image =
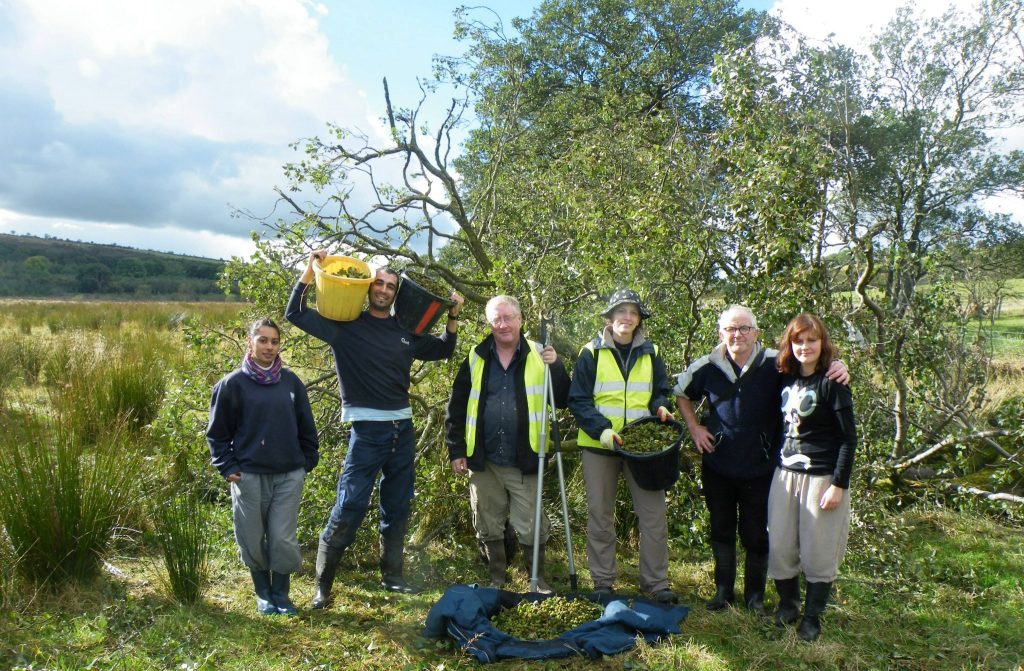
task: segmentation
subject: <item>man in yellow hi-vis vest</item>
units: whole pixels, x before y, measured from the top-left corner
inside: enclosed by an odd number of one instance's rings
[[[522,545],[526,571],[530,571],[532,561],[542,412],[545,401],[545,365],[549,366],[556,406],[564,408],[570,380],[554,349],[526,339],[522,331],[522,315],[518,301],[511,296],[501,295],[493,298],[486,305],[485,311],[492,333],[474,348],[461,366],[454,382],[445,420],[446,438],[452,469],[457,474],[469,474],[471,505],[474,528],[487,556],[491,586],[502,587],[506,580],[507,559],[504,538],[505,521],[510,521]],[[538,573],[538,591],[551,592],[543,578],[544,548],[549,532],[548,519],[541,515]]]
[[[673,603],[678,599],[669,586],[666,507],[665,490],[646,490],[638,484],[620,456],[613,451],[614,443],[622,444],[618,432],[626,423],[646,416],[657,415],[664,421],[673,418],[667,407],[670,386],[664,363],[656,346],[646,338],[641,323],[651,315],[635,291],[623,288],[612,295],[603,314],[607,323],[604,330],[582,349],[575,366],[568,404],[579,425],[578,444],[583,448],[582,463],[588,503],[587,558],[596,593],[612,594],[617,573],[614,511],[619,473],[623,475],[631,493],[640,533],[639,588],[662,603]]]

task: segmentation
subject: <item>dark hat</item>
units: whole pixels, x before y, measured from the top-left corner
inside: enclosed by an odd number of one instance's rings
[[[609,317],[612,312],[619,306],[625,304],[635,304],[640,314],[641,318],[645,319],[649,318],[651,314],[640,298],[638,293],[630,289],[619,289],[611,295],[605,310],[601,313],[605,317]]]

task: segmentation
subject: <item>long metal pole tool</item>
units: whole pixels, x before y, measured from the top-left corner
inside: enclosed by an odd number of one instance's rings
[[[571,590],[575,592],[578,588],[578,583],[574,560],[572,540],[569,522],[568,507],[562,458],[560,433],[556,410],[556,405],[549,365],[545,365],[544,386],[545,401],[542,407],[538,473],[531,581],[531,591],[537,591],[538,585],[540,544],[539,543],[542,509],[543,476],[544,472],[546,442],[548,427],[548,410],[550,406],[551,432],[554,449],[561,500],[563,524],[565,531]],[[551,321],[542,317],[541,324],[541,339],[545,346],[550,345],[551,335],[549,325]]]
[[[531,568],[530,592],[538,592],[538,579],[540,548],[540,538],[541,520],[543,513],[543,504],[542,500],[546,453],[547,431],[547,403],[545,398],[541,411],[541,421],[538,452],[538,465],[533,542],[533,552]],[[550,385],[550,368],[545,364],[544,381],[545,389]]]

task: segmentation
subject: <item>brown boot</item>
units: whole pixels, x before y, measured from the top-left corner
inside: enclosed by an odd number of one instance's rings
[[[506,550],[504,540],[497,540],[484,542],[489,573],[490,587],[501,588],[506,584],[507,577],[506,573],[507,565]]]

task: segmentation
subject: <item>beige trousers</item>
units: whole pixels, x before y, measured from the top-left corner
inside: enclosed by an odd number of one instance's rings
[[[581,455],[588,503],[587,554],[588,565],[595,587],[613,587],[617,576],[615,523],[614,514],[618,480],[620,473],[624,476],[632,498],[634,511],[637,517],[640,535],[639,588],[647,593],[669,588],[666,506],[665,490],[652,491],[643,489],[636,483],[624,461],[618,457],[600,455],[584,450]]]
[[[768,508],[769,550],[769,576],[774,579],[790,579],[803,572],[808,582],[834,582],[847,546],[850,516],[850,490],[845,491],[841,504],[835,509],[826,512],[820,508],[819,500],[831,483],[831,475],[809,475],[776,468],[769,495]]]
[[[506,519],[510,521],[522,544],[532,545],[534,541],[534,528],[536,504],[537,474],[525,475],[515,466],[502,466],[486,463],[484,470],[470,472],[470,492],[473,525],[479,540],[485,542],[503,539]],[[540,544],[546,544],[549,535],[550,523],[543,511],[541,517]]]

